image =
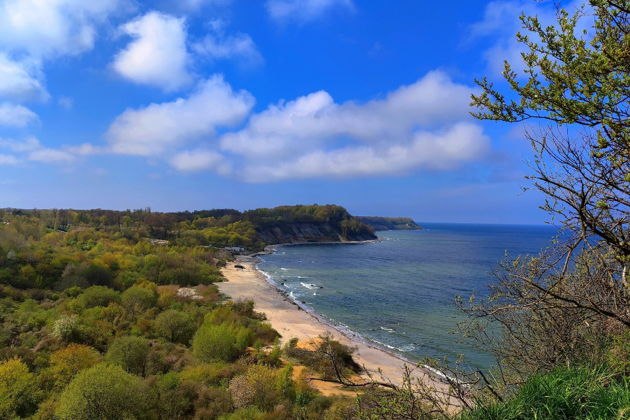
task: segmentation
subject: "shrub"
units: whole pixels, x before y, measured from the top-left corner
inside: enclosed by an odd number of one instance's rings
[[[218,386],[223,384],[221,383],[231,378],[239,371],[233,368],[236,365],[232,365],[222,362],[216,362],[214,363],[201,364],[199,365],[186,367],[181,373],[179,378],[183,381],[189,381],[202,383],[209,386]]]
[[[147,359],[150,348],[148,340],[141,337],[129,336],[123,336],[114,340],[109,349],[106,355],[106,360],[121,367],[130,373],[138,375],[144,375],[146,371]]]
[[[0,418],[26,417],[33,412],[36,406],[36,393],[35,378],[33,374],[29,372],[28,367],[20,359],[13,359],[0,363]]]
[[[156,317],[154,326],[157,334],[161,337],[168,341],[184,344],[188,344],[195,332],[196,327],[194,319],[188,314],[184,312],[170,309],[161,313]]]
[[[154,306],[157,301],[157,295],[156,291],[146,287],[138,286],[133,286],[122,293],[121,298],[123,306],[132,313],[140,313]]]
[[[70,383],[61,395],[55,414],[60,420],[117,419],[131,419],[140,417],[145,408],[140,382],[138,378],[126,372],[117,366],[102,363],[80,372]]]
[[[50,371],[58,385],[63,386],[67,385],[74,376],[82,370],[89,368],[97,364],[101,361],[101,357],[100,353],[91,347],[79,344],[70,344],[70,345],[53,353],[50,357]]]
[[[75,315],[64,315],[57,319],[54,323],[52,332],[53,336],[65,342],[75,342],[81,339],[81,334],[80,322],[79,318]]]
[[[275,407],[281,400],[283,396],[282,392],[288,389],[284,381],[278,381],[278,376],[274,370],[264,366],[252,365],[244,375],[237,376],[230,381],[229,389],[231,394],[234,405],[238,408],[245,408],[253,405],[264,411],[269,411]]]
[[[120,303],[120,298],[119,293],[114,290],[104,286],[93,286],[86,289],[80,297],[78,298],[83,307],[88,308],[99,306],[106,306],[113,302]]]
[[[247,346],[251,344],[252,336],[251,331],[246,328],[238,326],[233,326],[225,323],[218,325],[214,325],[204,322],[194,335],[192,346],[194,354],[203,361],[222,361],[229,362],[235,360],[243,354]]]

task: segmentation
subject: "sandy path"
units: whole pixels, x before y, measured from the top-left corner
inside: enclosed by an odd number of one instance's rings
[[[256,311],[264,313],[271,324],[282,336],[282,341],[285,342],[294,337],[300,340],[310,339],[325,334],[330,334],[335,339],[345,344],[356,348],[355,360],[373,374],[374,380],[381,380],[381,376],[395,384],[401,383],[403,368],[406,364],[413,368],[414,366],[391,354],[345,335],[336,329],[319,321],[315,316],[301,309],[294,303],[280,293],[276,288],[269,284],[261,273],[255,269],[255,259],[251,257],[239,257],[237,264],[244,266],[245,270],[235,268],[233,262],[221,271],[228,281],[217,284],[221,292],[229,296],[234,300],[254,300]],[[434,380],[424,369],[420,370],[416,369],[415,375],[437,387],[443,389],[444,385]]]

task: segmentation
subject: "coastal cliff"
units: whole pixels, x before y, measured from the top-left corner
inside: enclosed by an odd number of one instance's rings
[[[389,217],[367,216],[357,216],[357,219],[363,223],[369,226],[376,231],[391,230],[419,230],[423,228],[410,218],[404,217]]]
[[[244,213],[244,218],[254,225],[258,239],[267,244],[310,242],[335,242],[372,240],[377,239],[373,229],[348,213],[343,207],[332,205],[324,206],[284,206],[271,209],[259,209]]]

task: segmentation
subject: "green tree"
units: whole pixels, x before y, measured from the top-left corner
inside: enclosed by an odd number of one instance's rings
[[[74,376],[82,370],[89,368],[99,363],[102,358],[99,352],[93,348],[85,345],[77,344],[70,344],[70,345],[53,353],[50,357],[50,370],[56,382],[61,386],[67,385]]]
[[[32,413],[36,406],[36,389],[35,376],[29,372],[28,368],[20,359],[13,359],[0,363],[0,418],[4,418],[8,419],[16,417],[25,417]]]
[[[104,286],[93,286],[86,289],[78,299],[85,308],[89,308],[99,306],[106,306],[113,302],[114,303],[120,303],[120,294],[114,290]]]
[[[105,419],[109,420],[142,418],[145,407],[143,391],[139,378],[126,372],[117,366],[102,363],[80,372],[70,383],[61,395],[59,400],[59,404],[55,412],[56,417],[63,420],[86,420]]]
[[[622,275],[624,282],[630,260],[630,135],[630,1],[589,0],[589,8],[583,8],[573,15],[562,9],[557,12],[557,26],[544,26],[536,16],[521,16],[524,32],[516,36],[525,50],[522,54],[525,70],[519,75],[506,60],[503,74],[512,91],[504,94],[485,78],[477,81],[482,90],[481,94],[472,96],[472,104],[478,108],[476,118],[512,122],[532,120],[550,123],[544,130],[527,133],[536,151],[533,184],[549,198],[544,208],[557,216],[559,221],[576,233],[581,242],[590,242],[594,236],[603,240],[622,267]],[[578,29],[578,22],[587,12],[594,15],[594,26],[582,34]]]
[[[194,335],[192,345],[195,356],[204,361],[224,361],[229,362],[234,360],[243,354],[247,346],[251,344],[252,336],[251,331],[244,327],[234,326],[225,323],[218,325],[214,325],[207,322],[204,322]]]
[[[157,292],[154,288],[139,286],[133,286],[123,292],[121,298],[123,306],[133,313],[140,313],[154,306],[157,301]]]
[[[146,338],[131,336],[124,336],[118,338],[113,341],[106,355],[106,360],[123,368],[128,372],[138,375],[144,375],[146,370],[147,360],[150,349],[149,342]]]
[[[158,335],[168,341],[183,344],[188,344],[196,330],[196,324],[194,319],[188,314],[184,312],[171,309],[161,313],[156,317],[154,326]]]

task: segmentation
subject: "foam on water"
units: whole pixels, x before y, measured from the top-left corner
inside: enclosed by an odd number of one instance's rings
[[[313,244],[296,247],[281,247],[275,254],[263,256],[259,266],[272,285],[282,284],[281,289],[303,309],[314,313],[324,321],[336,326],[345,332],[414,360],[424,357],[448,357],[452,360],[464,354],[469,364],[475,367],[488,368],[492,362],[489,356],[461,342],[461,337],[452,333],[463,318],[454,305],[455,295],[466,297],[473,293],[482,298],[488,291],[487,285],[492,279],[489,274],[503,258],[506,250],[512,255],[534,253],[548,245],[556,230],[552,227],[468,225],[427,225],[423,231],[391,231],[379,233],[381,241],[357,246]],[[299,280],[307,278],[312,280],[306,283]]]

